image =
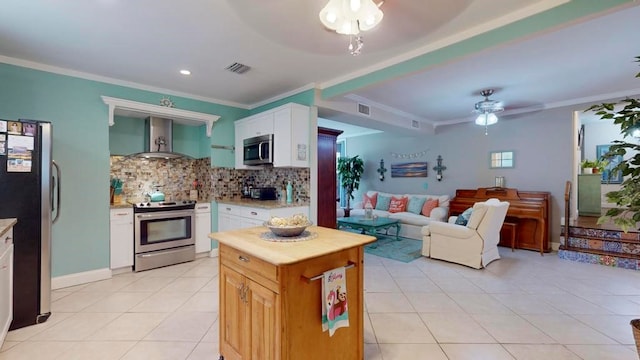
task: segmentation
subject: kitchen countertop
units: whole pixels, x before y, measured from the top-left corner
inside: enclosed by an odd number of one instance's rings
[[[132,204],[126,203],[126,202],[124,203],[118,203],[110,204],[110,209],[117,209],[128,208],[132,208]]]
[[[110,204],[110,209],[115,209],[132,208],[132,205],[134,204],[127,202],[124,202],[120,203]],[[203,200],[199,200],[198,199],[197,204],[206,203],[210,203],[209,201]],[[137,201],[133,203],[141,202],[142,201]]]
[[[277,200],[258,200],[247,198],[235,197],[227,198],[215,199],[219,203],[233,205],[237,205],[258,208],[272,209],[279,208],[294,207],[309,206],[309,202],[298,203],[296,202],[288,204]]]
[[[4,235],[11,227],[17,223],[17,219],[15,218],[9,218],[5,219],[0,219],[0,236]]]
[[[210,233],[209,237],[231,247],[239,249],[247,254],[275,265],[283,265],[290,264],[351,248],[364,245],[375,241],[376,237],[327,228],[311,226],[306,229],[312,234],[317,234],[317,237],[307,240],[292,242],[281,242],[269,241],[261,239],[260,234],[270,231],[265,227],[255,227],[223,232]]]

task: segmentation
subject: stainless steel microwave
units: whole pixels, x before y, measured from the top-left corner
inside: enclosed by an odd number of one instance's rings
[[[260,136],[249,138],[243,140],[243,165],[258,165],[273,164],[273,146],[274,134],[269,134]]]

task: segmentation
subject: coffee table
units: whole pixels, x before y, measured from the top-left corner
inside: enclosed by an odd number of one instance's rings
[[[378,230],[386,230],[388,235],[388,228],[395,227],[396,229],[396,239],[398,239],[400,228],[399,219],[392,219],[384,217],[377,217],[373,219],[365,219],[364,216],[351,216],[349,217],[341,217],[337,219],[338,228],[343,227],[347,227],[358,230],[361,230],[363,234],[366,233],[376,236]]]

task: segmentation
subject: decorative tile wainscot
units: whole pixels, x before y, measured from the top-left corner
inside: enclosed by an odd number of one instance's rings
[[[558,254],[560,258],[575,261],[636,270],[640,270],[640,233],[636,232],[631,232],[625,233],[622,231],[569,226],[569,238],[567,242],[564,236],[564,226],[562,226],[561,246]]]

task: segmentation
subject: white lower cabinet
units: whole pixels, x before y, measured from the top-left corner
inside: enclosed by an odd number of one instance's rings
[[[308,216],[309,210],[309,206],[282,207],[280,208],[264,208],[243,206],[232,204],[218,203],[218,231],[226,231],[252,227],[264,225],[262,224],[273,216],[286,217],[301,213]]]
[[[13,318],[13,259],[14,255],[12,239],[13,239],[13,233],[12,229],[10,229],[0,237],[0,346],[1,348],[6,337],[8,330]]]
[[[129,266],[133,266],[134,256],[134,220],[132,208],[125,208],[121,209],[110,209],[110,268],[115,269]]]
[[[208,236],[211,232],[211,203],[198,203],[195,208],[196,218],[195,228],[196,242],[195,247],[196,253],[200,253],[207,252],[211,251],[211,240]]]

